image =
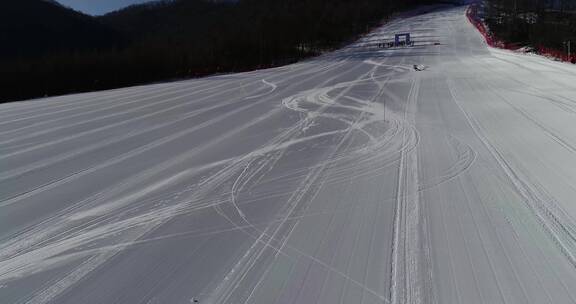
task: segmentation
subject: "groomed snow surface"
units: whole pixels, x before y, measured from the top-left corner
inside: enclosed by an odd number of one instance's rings
[[[215,303],[307,304],[360,303],[576,303],[576,67],[486,47],[481,36],[467,20],[464,7],[445,6],[390,23],[352,46],[316,59],[276,69],[0,105],[0,303],[112,304]],[[372,42],[410,31],[417,44],[411,48],[376,49]]]

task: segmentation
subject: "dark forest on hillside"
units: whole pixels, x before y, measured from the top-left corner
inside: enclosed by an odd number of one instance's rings
[[[3,26],[0,30],[1,43],[5,46],[5,52],[0,54],[0,101],[6,101],[120,87],[166,80],[196,77],[215,73],[242,71],[285,64],[316,55],[351,41],[376,26],[397,11],[421,3],[430,2],[425,0],[264,0],[219,1],[191,0],[162,1],[130,7],[98,18],[86,16],[43,0],[19,0],[12,4],[12,10],[3,10]]]
[[[568,55],[568,41],[571,41],[571,54],[576,53],[576,17],[576,0],[487,0],[485,3],[485,17],[487,23],[497,37],[503,41],[520,46],[528,45],[537,48],[549,48]]]

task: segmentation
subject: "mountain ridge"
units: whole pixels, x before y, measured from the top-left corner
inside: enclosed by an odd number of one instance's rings
[[[74,51],[98,49],[115,45],[119,42],[120,38],[118,33],[94,18],[66,7],[52,0],[19,0],[6,2],[0,12],[0,18],[2,25],[0,32],[0,56],[5,58],[37,56],[41,56],[60,51]]]

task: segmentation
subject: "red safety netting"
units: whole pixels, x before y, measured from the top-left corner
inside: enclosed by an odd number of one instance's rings
[[[491,32],[487,26],[482,19],[478,17],[478,9],[479,9],[477,4],[471,4],[467,10],[466,14],[469,20],[477,29],[484,38],[487,44],[492,47],[511,50],[517,50],[521,47],[519,45],[505,42],[496,38]],[[537,46],[536,50],[538,54],[558,60],[563,61],[569,62],[576,63],[576,54],[569,56],[566,53],[559,50],[546,47],[542,46]]]

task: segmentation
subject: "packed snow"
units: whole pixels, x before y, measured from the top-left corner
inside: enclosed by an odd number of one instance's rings
[[[0,107],[0,303],[264,303],[576,303],[576,67],[543,58],[489,48],[465,16],[466,7],[439,6],[422,9],[393,21],[341,50],[293,65],[260,71],[5,104]],[[413,47],[379,48],[378,43],[398,33],[411,33]]]

